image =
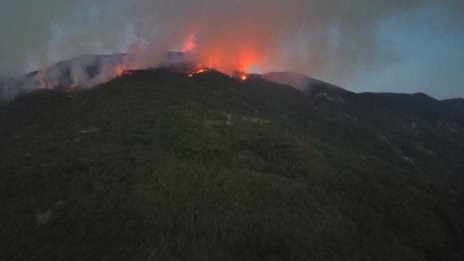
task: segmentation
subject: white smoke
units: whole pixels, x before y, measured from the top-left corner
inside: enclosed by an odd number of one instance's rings
[[[167,51],[181,49],[184,41],[194,34],[196,41],[196,57],[204,61],[211,54],[232,61],[241,56],[254,56],[251,64],[261,71],[273,71],[290,70],[341,84],[358,70],[380,70],[396,59],[396,54],[377,41],[376,28],[381,21],[399,13],[420,7],[434,0],[255,0],[108,0],[77,0],[72,2],[56,0],[28,1],[2,0],[0,6],[0,33],[2,37],[0,44],[0,76],[18,75],[49,66],[58,61],[87,54],[129,53],[131,57],[125,66],[132,69],[156,66],[162,61]],[[15,96],[15,92],[27,91],[37,85],[46,88],[63,84],[62,69],[53,65],[32,79],[20,79],[19,89],[17,80],[2,80],[4,88],[0,91],[3,97]],[[103,60],[100,68],[103,72],[96,77],[91,77],[82,69],[93,63],[91,58],[84,58],[70,65],[68,83],[89,87],[108,80],[114,72],[112,68],[119,60]],[[442,0],[442,4],[448,7],[450,17],[458,24],[464,25],[462,13],[464,2],[460,0]],[[221,65],[227,70],[236,65]]]
[[[90,55],[82,56],[69,60],[59,62],[41,70],[32,72],[16,78],[8,78],[0,79],[0,101],[10,100],[18,96],[35,90],[70,89],[77,89],[81,90],[91,88],[109,81],[120,76],[124,75],[125,72],[141,68],[139,63],[135,62],[136,58],[130,54],[112,54],[110,55]],[[164,67],[172,69],[179,68],[191,67],[195,66],[194,58],[189,54],[178,52],[167,52],[159,65],[153,67]]]
[[[127,66],[129,56],[125,54],[114,54],[112,55],[90,55],[78,57],[67,61],[60,62],[41,70],[29,73],[17,78],[7,78],[0,81],[0,97],[4,100],[9,100],[23,93],[27,93],[34,90],[63,88],[64,89],[75,88],[84,89],[93,87],[115,78],[119,67],[122,72]]]

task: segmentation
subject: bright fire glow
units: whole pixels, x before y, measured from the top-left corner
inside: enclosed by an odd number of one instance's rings
[[[203,73],[207,71],[207,68],[201,67],[195,69],[194,70],[189,72],[188,75],[188,77],[193,77],[195,75]]]
[[[194,59],[197,65],[202,66],[199,68],[210,68],[235,77],[244,81],[249,77],[244,73],[254,66],[258,66],[264,59],[263,47],[259,45],[254,41],[249,41],[249,39],[244,39],[240,34],[236,35],[235,30],[230,31],[231,35],[221,35],[216,38],[208,38],[208,41],[204,41],[203,35],[201,33],[190,33],[184,41],[181,51],[190,54]],[[204,70],[198,69],[189,76],[191,77],[196,74],[204,72]],[[236,72],[245,72],[242,74],[237,75]],[[237,43],[237,39],[241,39],[243,40]],[[200,41],[196,42],[198,38]]]
[[[223,35],[216,38],[210,38],[206,42],[200,33],[198,38],[196,33],[192,33],[188,34],[184,41],[180,51],[186,55],[190,64],[190,59],[195,67],[191,69],[180,69],[186,76],[191,77],[204,73],[210,70],[216,70],[226,74],[238,80],[245,81],[249,78],[247,73],[253,66],[260,68],[265,60],[264,58],[263,47],[255,42],[244,39],[233,31],[230,38]],[[120,77],[131,73],[132,65],[124,63],[117,66],[114,71],[114,77]],[[239,42],[236,39],[243,39]],[[238,38],[232,38],[236,36]]]
[[[125,71],[123,67],[122,66],[118,66],[115,71],[115,73],[116,77],[120,77],[123,76]]]
[[[131,75],[133,72],[134,71],[126,69],[126,67],[122,65],[118,65],[120,66],[117,66],[114,73],[116,79],[117,78],[119,77]]]
[[[244,54],[238,57],[234,57],[224,52],[216,52],[212,51],[211,54],[206,53],[202,54],[195,55],[198,63],[205,66],[222,72],[231,75],[234,71],[238,71],[245,72],[251,67],[255,64],[255,59],[254,55],[250,54]]]
[[[246,72],[240,71],[235,71],[234,73],[233,71],[232,77],[239,80],[244,81],[246,81],[248,78],[248,74]]]

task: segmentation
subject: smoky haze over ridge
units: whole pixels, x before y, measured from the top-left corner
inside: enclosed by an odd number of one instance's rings
[[[351,1],[337,0],[298,0],[282,1],[272,0],[236,1],[138,0],[127,1],[117,0],[96,1],[84,0],[65,3],[55,0],[22,2],[3,0],[0,9],[1,33],[6,40],[0,42],[0,76],[16,75],[47,66],[54,62],[86,54],[122,52],[129,52],[134,58],[131,67],[140,68],[157,65],[167,50],[180,50],[188,38],[195,38],[195,54],[200,61],[213,65],[218,64],[225,71],[233,70],[238,64],[246,64],[248,70],[268,71],[277,70],[292,70],[340,84],[347,82],[360,70],[375,73],[402,59],[401,55],[384,43],[379,42],[377,31],[378,24],[395,15],[417,9],[433,1],[413,0],[408,1],[366,0]],[[459,13],[464,5],[462,1],[441,1],[447,7],[454,22],[464,25],[464,20]]]

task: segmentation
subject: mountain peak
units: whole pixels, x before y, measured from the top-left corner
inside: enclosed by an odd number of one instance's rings
[[[272,72],[262,75],[261,78],[269,81],[285,85],[288,85],[303,91],[307,91],[315,88],[322,87],[326,89],[335,90],[343,90],[342,88],[326,82],[314,79],[298,73],[290,71],[284,71],[282,72]]]

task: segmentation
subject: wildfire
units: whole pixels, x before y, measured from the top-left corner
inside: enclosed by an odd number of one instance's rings
[[[120,65],[121,66],[117,66],[114,73],[115,74],[115,78],[126,76],[133,74],[133,70],[128,70],[124,67]]]
[[[230,43],[229,38],[225,38],[209,39],[209,41],[204,41],[204,38],[200,33],[198,38],[196,33],[189,33],[178,50],[168,52],[160,64],[160,68],[166,68],[176,72],[181,73],[190,78],[203,73],[213,70],[221,72],[228,75],[233,78],[240,81],[246,81],[250,76],[246,73],[256,68],[260,68],[263,61],[263,54],[260,52],[263,46],[259,46],[248,41]],[[116,77],[124,76],[127,68],[119,65],[114,72]],[[201,40],[197,42],[197,38]]]
[[[123,67],[122,66],[118,66],[115,71],[115,73],[116,77],[120,77],[124,75],[125,71]]]
[[[232,77],[239,80],[244,81],[246,81],[247,80],[249,75],[246,72],[242,71],[235,71],[232,73]]]
[[[259,66],[259,63],[263,61],[262,46],[256,45],[254,42],[246,40],[239,42],[229,41],[233,38],[226,37],[224,36],[212,39],[206,42],[204,41],[203,36],[197,37],[197,34],[202,35],[198,30],[188,34],[183,43],[181,50],[181,52],[188,54],[193,58],[198,67],[186,73],[189,77],[193,77],[194,75],[204,73],[206,70],[213,69],[229,75],[234,78],[243,81],[248,79],[247,71],[254,66]],[[202,39],[202,41],[197,42],[197,38]]]
[[[247,80],[249,76],[246,72],[242,71],[234,70],[236,71],[232,72],[231,77],[242,81],[246,81]],[[192,77],[196,75],[204,73],[210,70],[208,67],[198,67],[194,69],[188,72],[187,71],[187,76],[191,78]]]
[[[188,77],[193,77],[195,75],[203,73],[207,71],[208,69],[204,67],[199,67],[188,73]]]

